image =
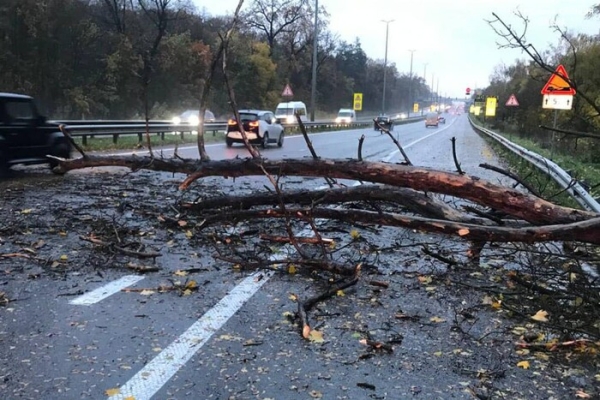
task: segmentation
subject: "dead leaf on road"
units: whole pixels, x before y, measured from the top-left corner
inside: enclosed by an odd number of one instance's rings
[[[547,312],[543,310],[539,310],[536,314],[531,317],[531,319],[532,319],[539,322],[548,322],[547,315],[548,317],[548,312]]]
[[[140,295],[149,296],[155,293],[155,291],[146,289],[140,292]]]
[[[529,361],[524,360],[526,361],[521,361],[517,363],[517,367],[525,369],[529,369],[530,365]]]

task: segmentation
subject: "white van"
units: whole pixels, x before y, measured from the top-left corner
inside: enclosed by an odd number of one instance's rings
[[[297,112],[300,116],[303,123],[308,121],[307,110],[306,106],[303,102],[297,101],[292,101],[288,102],[278,103],[275,113],[275,117],[282,123],[292,124],[297,122],[295,115]]]
[[[354,110],[350,109],[342,109],[344,108],[340,109],[337,116],[335,120],[336,123],[349,123],[356,122],[356,113]]]

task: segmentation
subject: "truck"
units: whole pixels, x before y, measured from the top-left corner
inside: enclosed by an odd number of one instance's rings
[[[283,102],[278,104],[275,113],[275,117],[281,122],[279,123],[289,124],[298,123],[294,114],[298,113],[303,123],[308,121],[307,110],[305,103],[298,101],[291,101],[289,102]]]
[[[46,157],[49,155],[62,158],[71,158],[72,145],[59,128],[59,124],[49,122],[46,117],[40,114],[33,98],[24,94],[6,93],[0,92],[0,175],[7,175],[11,166],[19,164],[27,165],[40,164],[48,164],[54,173],[61,173],[53,169],[59,164],[57,160]]]

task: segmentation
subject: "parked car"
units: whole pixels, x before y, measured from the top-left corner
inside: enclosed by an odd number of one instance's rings
[[[265,110],[239,110],[239,117],[247,137],[252,144],[259,144],[265,149],[270,143],[277,144],[278,147],[282,147],[284,140],[284,128],[277,120],[273,112]],[[237,121],[233,118],[228,121],[226,137],[226,144],[229,148],[235,143],[243,143],[242,135]]]
[[[446,121],[445,117],[444,117],[440,115],[439,117],[438,115],[438,123],[445,124],[446,122]]]
[[[374,130],[376,131],[380,131],[382,127],[388,130],[393,130],[393,120],[388,116],[383,115],[375,118],[374,123]]]
[[[9,93],[0,93],[0,174],[5,174],[12,165],[21,164],[31,165],[36,164],[48,164],[52,168],[58,165],[57,160],[49,159],[47,155],[63,158],[70,158],[72,147],[70,142],[60,130],[58,124],[48,122],[46,118],[39,114],[33,98],[25,95]]]
[[[177,125],[181,124],[198,125],[199,123],[199,110],[187,110],[178,116],[172,118],[172,122]],[[204,122],[215,122],[215,117],[214,113],[209,110],[206,110],[204,116],[205,114]]]
[[[429,112],[426,116],[425,123],[425,127],[433,126],[437,128],[439,123],[438,116],[438,114],[434,112],[430,113]]]

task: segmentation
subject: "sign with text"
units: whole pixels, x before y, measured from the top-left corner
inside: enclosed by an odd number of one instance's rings
[[[573,96],[571,95],[566,95],[562,94],[558,95],[554,94],[545,94],[543,97],[543,103],[542,105],[544,109],[572,110]]]
[[[354,93],[353,108],[356,111],[360,111],[362,110],[363,102],[363,94],[361,93]]]
[[[418,103],[414,103],[413,106],[413,113],[415,113],[419,112],[419,105]]]

